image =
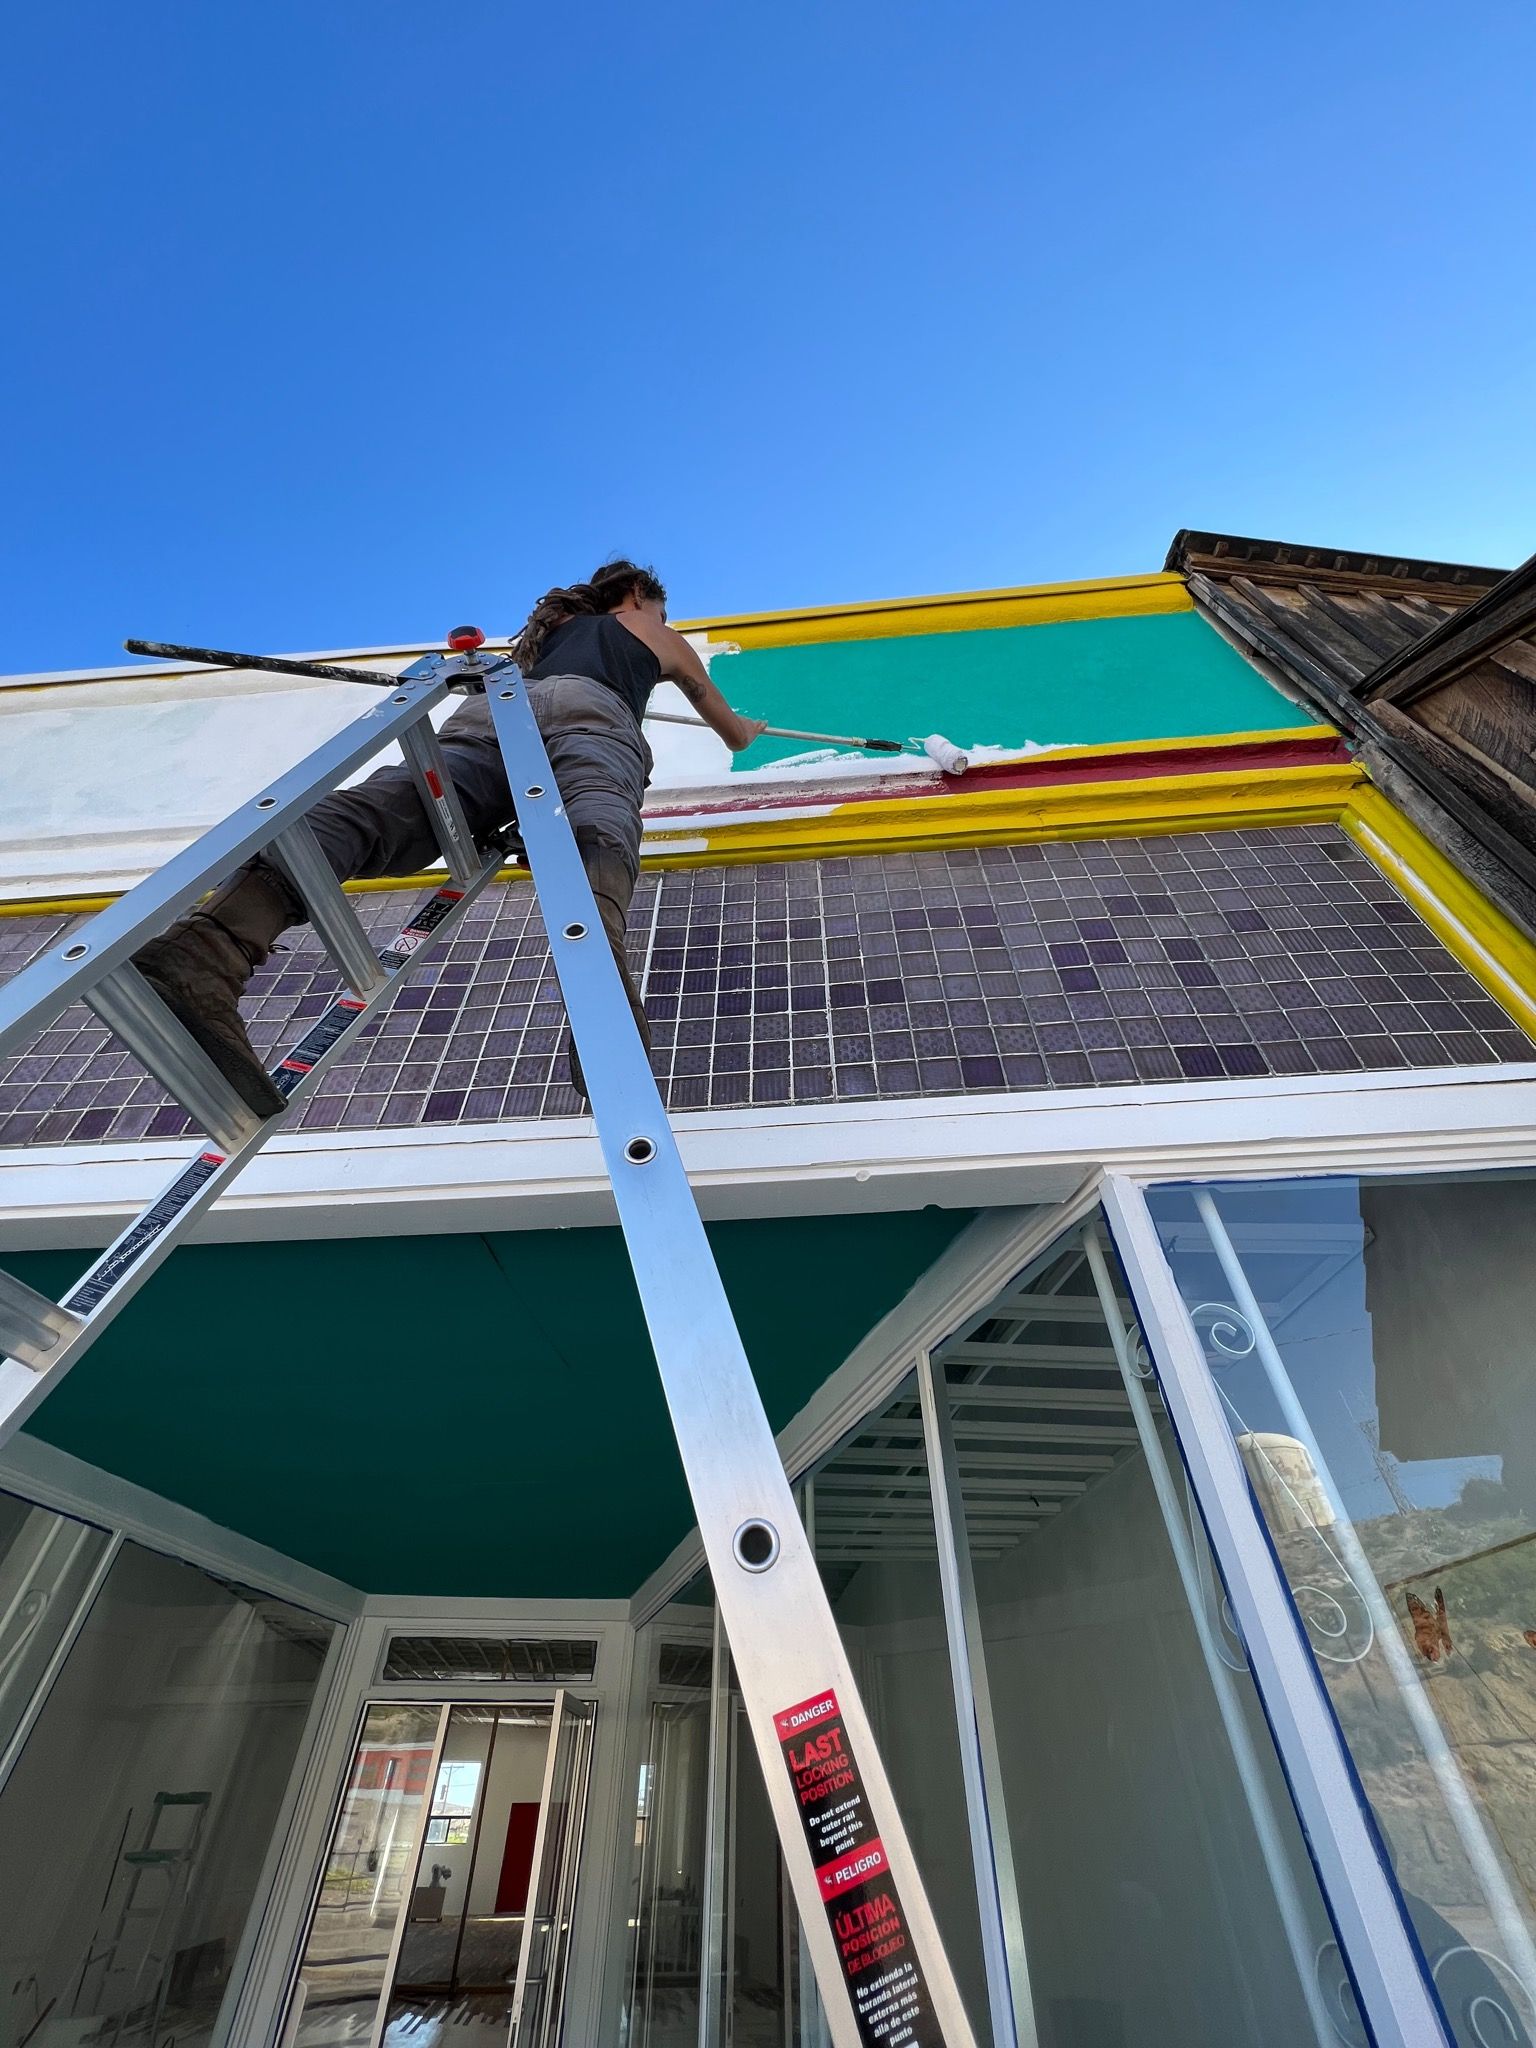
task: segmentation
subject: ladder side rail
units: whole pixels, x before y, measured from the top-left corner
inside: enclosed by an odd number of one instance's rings
[[[971,2032],[794,1498],[683,1165],[618,975],[520,676],[510,667],[488,678],[487,693],[563,995],[589,1088],[600,1143],[784,1853],[838,2048],[880,2039],[869,2001],[888,1995],[901,2003],[909,2048],[975,2048]],[[791,1726],[832,1733],[850,1764],[849,1783],[837,1793],[845,1834],[829,1843],[797,1790]],[[902,1937],[891,1961],[845,1971],[839,1940],[860,1944],[863,1916]]]
[[[0,988],[0,1056],[26,1042],[111,969],[122,966],[146,942],[209,889],[303,815],[379,751],[421,719],[446,695],[452,675],[441,671],[434,679],[406,680],[294,766],[80,928],[67,934]]]
[[[7,1274],[0,1274],[0,1329],[11,1328],[3,1319],[9,1302],[36,1318],[50,1311],[62,1322],[61,1338],[30,1363],[22,1350],[0,1358],[0,1447],[15,1433],[212,1204],[220,1198],[271,1137],[290,1127],[287,1114],[260,1121],[238,1148],[226,1153],[209,1144],[198,1151],[92,1263],[56,1305]],[[379,955],[385,979],[368,999],[341,994],[279,1058],[270,1075],[292,1106],[307,1098],[330,1063],[461,921],[465,912],[500,870],[502,855],[493,851],[474,880],[464,888],[447,883],[418,902],[391,946]]]

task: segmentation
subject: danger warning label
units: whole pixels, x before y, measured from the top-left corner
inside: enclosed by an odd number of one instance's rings
[[[775,1732],[788,1769],[816,1877],[851,1998],[861,2041],[869,2048],[943,2048],[943,2038],[912,1942],[906,1917],[868,1801],[835,1693],[828,1691],[775,1714]]]

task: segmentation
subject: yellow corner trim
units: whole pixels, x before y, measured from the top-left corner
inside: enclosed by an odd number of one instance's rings
[[[1353,794],[1338,820],[1343,830],[1399,890],[1451,952],[1526,1032],[1536,1037],[1536,946],[1401,812],[1378,791],[1362,784]]]
[[[733,641],[746,650],[1192,611],[1193,602],[1181,576],[1159,573],[1079,582],[876,601],[851,605],[798,608],[790,611],[702,618],[676,622],[678,630]]]

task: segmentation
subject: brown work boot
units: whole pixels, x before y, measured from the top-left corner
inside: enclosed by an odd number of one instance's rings
[[[277,873],[259,862],[250,865],[203,904],[177,921],[165,934],[149,942],[134,956],[133,963],[258,1117],[266,1118],[280,1113],[287,1104],[252,1045],[237,1003],[255,967],[265,960],[278,933],[301,918]]]

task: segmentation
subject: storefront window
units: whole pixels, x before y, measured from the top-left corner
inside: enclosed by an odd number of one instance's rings
[[[0,1897],[6,1901],[3,2036],[14,2042],[129,2041],[194,2048],[210,2039],[225,1995],[332,1634],[331,1623],[128,1542],[118,1554],[0,1796]]]
[[[635,1829],[636,1889],[631,1921],[632,1959],[626,2040],[630,2048],[697,2048],[706,1955],[705,1909],[708,1884],[714,1606],[708,1575],[703,1573],[646,1630],[639,1647],[649,1678],[644,1702],[645,1740],[636,1793]]]
[[[1536,2032],[1536,1383],[1536,1181],[1521,1177],[1474,1180],[1314,1181],[1153,1190],[1149,1203],[1206,1357],[1252,1488],[1402,1892],[1404,1905],[1459,2044],[1527,2043]]]
[[[68,1628],[72,1615],[109,1540],[106,1531],[0,1492],[0,1755],[12,1738],[49,1661]]]
[[[1129,1333],[1132,1315],[1114,1258],[1093,1226],[1044,1257],[935,1354],[951,1483],[960,1503],[975,1680],[1002,1925],[1020,2036],[1085,2048],[1292,2048],[1335,2041],[1334,2016],[1317,1965],[1333,1934],[1239,1646],[1224,1630],[1219,1582],[1203,1545],[1150,1369]]]

